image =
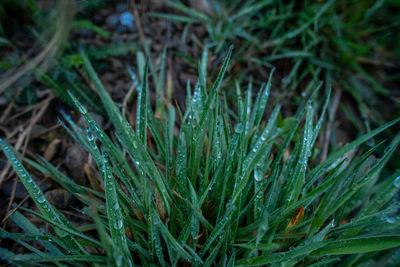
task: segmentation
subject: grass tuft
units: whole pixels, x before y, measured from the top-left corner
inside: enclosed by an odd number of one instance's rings
[[[230,47],[217,78],[211,87],[206,85],[207,55],[199,63],[199,79],[194,88],[189,84],[185,110],[182,114],[162,101],[164,68],[152,79],[157,80],[156,117],[150,103],[149,76],[147,63],[140,78],[136,123],[132,126],[108,94],[87,57],[82,53],[81,57],[88,74],[96,87],[100,98],[115,131],[105,133],[71,91],[67,96],[85,120],[87,128],[82,130],[66,114],[61,124],[91,155],[102,178],[102,184],[79,185],[43,159],[39,162],[26,159],[26,163],[49,176],[72,194],[81,203],[75,207],[84,211],[88,225],[74,225],[48,201],[18,158],[18,154],[4,140],[0,140],[0,146],[41,213],[21,208],[10,217],[25,232],[21,234],[9,233],[2,229],[0,235],[13,240],[26,248],[27,253],[14,253],[5,248],[0,248],[0,258],[16,265],[50,263],[61,265],[103,264],[125,266],[157,264],[163,266],[189,264],[196,266],[253,266],[277,263],[284,265],[334,265],[338,262],[362,265],[372,262],[386,262],[399,259],[391,256],[398,254],[400,243],[397,194],[400,187],[399,172],[386,176],[385,166],[400,142],[400,134],[395,137],[380,156],[372,155],[385,143],[379,143],[366,152],[360,148],[363,143],[397,123],[399,119],[389,122],[359,137],[352,142],[330,153],[325,161],[318,163],[320,154],[319,131],[324,123],[330,97],[329,89],[322,107],[317,100],[319,85],[304,101],[294,116],[282,119],[280,104],[273,107],[267,105],[273,71],[254,97],[251,90],[244,91],[236,82],[237,110],[229,109],[221,89],[234,47]],[[50,226],[47,230],[39,230],[26,217],[27,212]],[[252,12],[249,6],[240,12],[238,18]],[[195,13],[196,19],[207,20],[203,15]],[[184,9],[179,3],[173,2],[174,7]],[[332,0],[323,5],[331,5]]]

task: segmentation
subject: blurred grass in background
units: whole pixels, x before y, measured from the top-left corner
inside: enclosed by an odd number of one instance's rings
[[[206,29],[209,37],[202,42],[214,47],[217,52],[226,49],[227,45],[233,43],[237,49],[234,60],[241,66],[236,70],[243,80],[256,75],[258,69],[277,67],[277,74],[282,78],[278,82],[281,89],[278,99],[305,91],[309,82],[322,80],[333,85],[334,90],[345,90],[346,98],[357,106],[356,110],[348,111],[345,105],[340,105],[349,115],[363,119],[351,119],[359,131],[370,131],[370,121],[381,123],[385,120],[399,116],[399,99],[400,25],[398,15],[400,11],[400,1],[367,1],[281,1],[265,0],[243,1],[190,1],[191,6],[180,1],[165,0],[173,9],[165,13],[153,13],[152,16],[169,20],[175,23],[185,24],[188,32],[200,25]],[[385,104],[391,105],[390,112],[382,112]]]

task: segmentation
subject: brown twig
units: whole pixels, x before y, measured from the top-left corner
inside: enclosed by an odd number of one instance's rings
[[[134,90],[136,87],[134,83],[133,82],[128,92],[124,98],[122,108],[122,114],[126,114],[127,108],[127,106],[132,94],[133,94]]]
[[[140,41],[141,41],[144,48],[146,47],[146,43],[145,45],[146,40],[143,29],[141,23],[141,19],[136,5],[134,1],[135,0],[130,0],[130,2],[132,9],[133,14],[134,12],[136,26],[139,34]]]
[[[35,108],[39,110],[38,111],[37,114],[33,115],[28,125],[23,132],[19,135],[17,140],[14,146],[16,150],[19,150],[23,144],[22,155],[22,156],[25,154],[27,146],[29,142],[29,137],[33,127],[37,122],[43,115],[50,103],[54,96],[49,96],[48,98],[41,102],[35,105]],[[3,170],[0,175],[0,185],[2,184],[11,166],[9,162],[8,162],[6,166]]]

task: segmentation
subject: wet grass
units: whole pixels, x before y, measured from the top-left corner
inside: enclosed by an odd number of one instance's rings
[[[44,159],[37,162],[25,157],[23,165],[16,151],[1,139],[0,146],[41,213],[21,207],[13,212],[11,219],[22,229],[22,233],[10,233],[1,228],[1,237],[11,239],[26,248],[27,253],[20,253],[0,248],[1,259],[17,265],[40,264],[75,265],[110,265],[123,266],[156,264],[163,266],[189,264],[196,266],[251,266],[277,263],[287,265],[333,265],[337,264],[360,265],[379,263],[396,265],[399,261],[399,248],[400,244],[397,194],[400,187],[400,172],[386,175],[385,166],[400,142],[400,134],[388,142],[381,142],[365,150],[362,144],[400,121],[395,120],[374,129],[343,146],[334,149],[321,161],[320,129],[324,126],[331,93],[329,85],[325,91],[320,85],[310,89],[310,96],[302,101],[293,117],[282,117],[280,103],[270,107],[268,102],[273,74],[255,93],[237,84],[230,89],[235,91],[236,108],[230,108],[221,89],[233,50],[231,46],[222,64],[218,76],[212,84],[207,84],[207,56],[200,61],[199,76],[196,84],[187,84],[186,109],[182,112],[171,105],[169,99],[161,98],[166,87],[163,67],[155,73],[159,90],[154,101],[150,101],[148,63],[141,66],[143,75],[136,74],[134,83],[138,78],[136,121],[131,125],[107,92],[85,54],[81,54],[85,69],[96,88],[104,108],[114,128],[113,132],[107,133],[99,126],[86,109],[72,93],[68,93],[69,100],[86,121],[86,128],[81,128],[66,114],[59,122],[91,155],[101,179],[91,181],[91,186],[79,185]],[[87,223],[83,225],[74,225],[46,199],[24,165],[31,165],[70,192],[80,202],[74,208],[84,213]],[[49,229],[39,229],[22,214],[30,214],[49,225]],[[266,109],[271,111],[268,119],[264,120]],[[382,147],[385,151],[377,157],[376,152]]]

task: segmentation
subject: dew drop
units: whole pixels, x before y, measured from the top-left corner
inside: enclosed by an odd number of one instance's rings
[[[117,201],[113,206],[113,207],[115,210],[119,209],[119,204]]]
[[[89,141],[94,141],[94,137],[92,133],[88,128],[87,131],[87,137]]]
[[[121,229],[123,225],[123,221],[121,220],[117,220],[114,225],[114,228],[118,230],[119,229]]]
[[[263,177],[263,175],[262,171],[258,168],[257,167],[254,171],[254,177],[255,181],[262,181]]]
[[[387,216],[385,216],[385,220],[387,223],[394,224],[395,223],[395,219],[391,217]]]
[[[37,201],[40,203],[44,203],[46,200],[44,196],[43,195],[39,197]]]
[[[86,114],[87,112],[86,108],[79,104],[78,107],[79,111],[83,114]]]
[[[31,183],[33,181],[31,177],[28,177],[27,180],[28,183]]]
[[[118,255],[116,258],[116,265],[118,266],[122,266],[122,262],[123,258],[121,255]]]
[[[238,133],[242,133],[244,128],[243,124],[241,123],[237,123],[234,128],[235,132]]]
[[[393,184],[396,188],[400,188],[400,176],[399,176],[394,180]]]
[[[373,139],[369,139],[366,143],[368,146],[373,147],[375,144],[375,140]]]

